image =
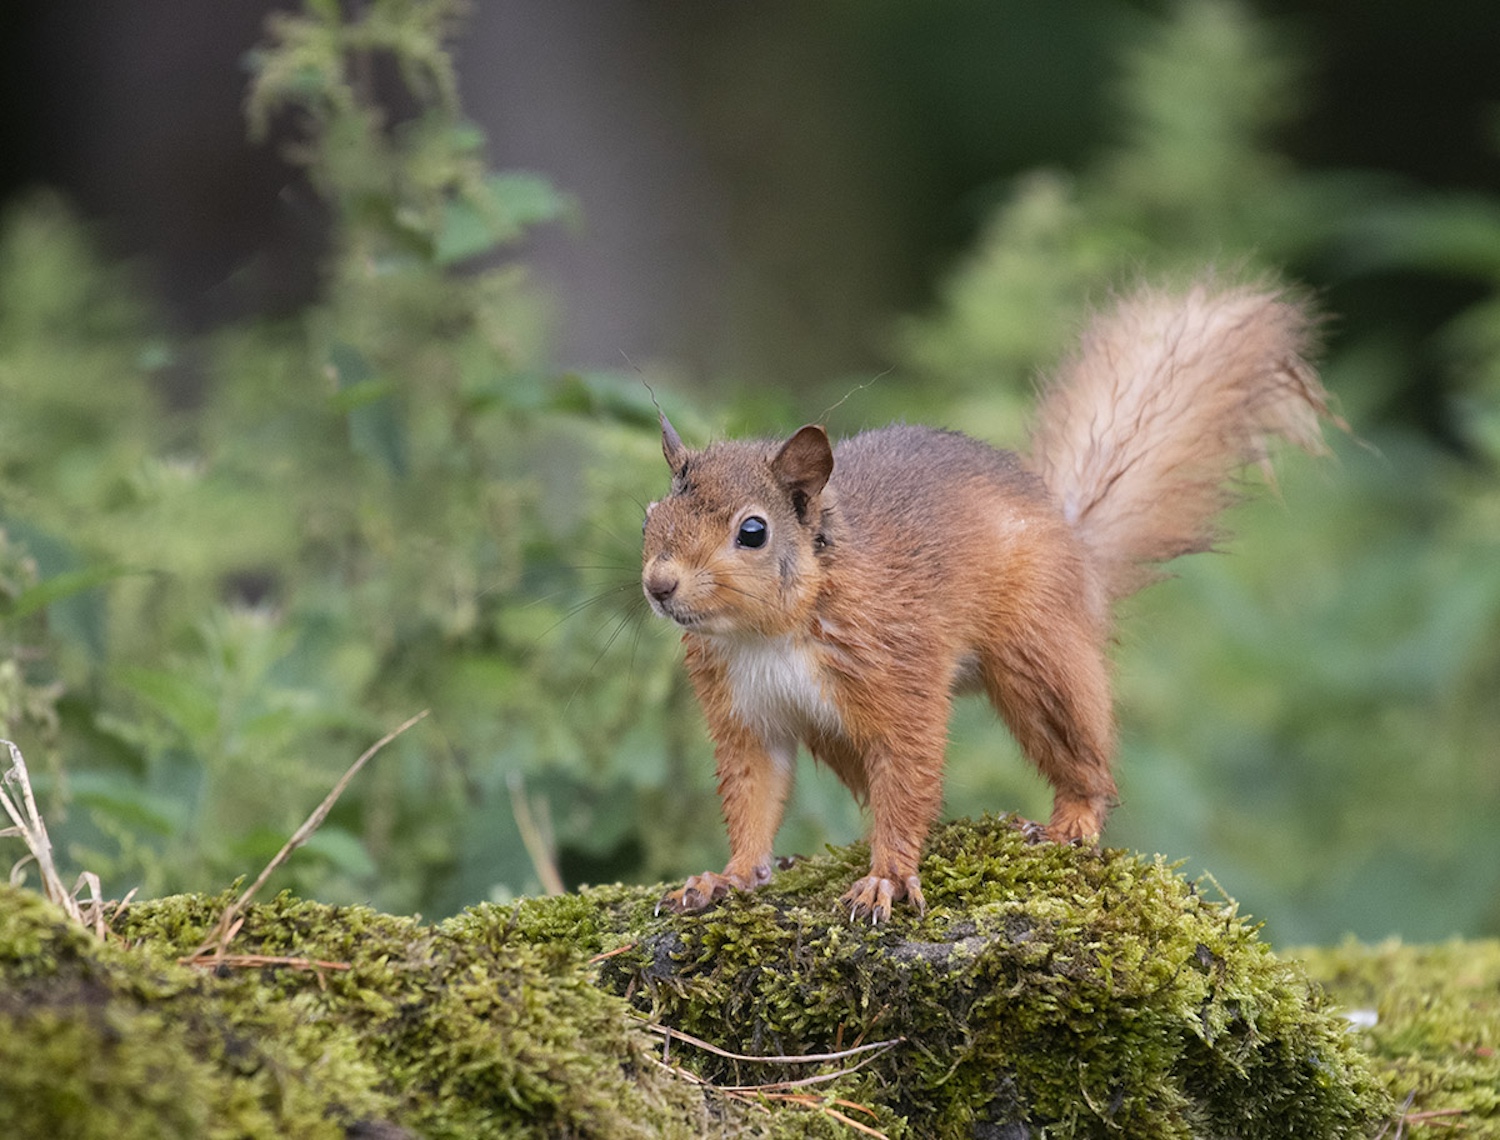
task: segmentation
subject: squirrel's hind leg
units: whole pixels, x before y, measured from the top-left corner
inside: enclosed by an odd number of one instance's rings
[[[1118,794],[1110,769],[1115,740],[1110,680],[1101,638],[1082,621],[1059,621],[1055,614],[1031,630],[1010,630],[1008,638],[984,656],[981,666],[986,691],[1020,745],[1054,789],[1054,806],[1045,836],[1057,842],[1095,841]]]

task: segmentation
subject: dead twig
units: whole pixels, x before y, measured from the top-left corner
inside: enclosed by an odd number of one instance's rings
[[[270,956],[254,954],[220,954],[211,957],[189,958],[179,959],[179,964],[214,971],[237,968],[256,968],[277,967],[312,971],[315,975],[320,989],[326,990],[327,986],[325,975],[327,971],[346,971],[352,968],[350,963],[305,958]]]
[[[873,1137],[877,1140],[889,1140],[888,1134],[851,1118],[833,1107],[828,1102],[816,1106],[818,1110],[830,1117],[863,1134]],[[866,1112],[871,1111],[861,1106],[855,1106]],[[848,1105],[851,1102],[839,1101],[837,1103]]]
[[[1433,1109],[1414,1112],[1409,1111],[1417,1096],[1414,1089],[1406,1097],[1396,1115],[1385,1122],[1380,1131],[1375,1135],[1374,1140],[1382,1140],[1394,1123],[1395,1129],[1390,1140],[1405,1140],[1408,1126],[1414,1124],[1465,1130],[1466,1125],[1457,1118],[1468,1115],[1470,1110],[1462,1108]]]
[[[1374,1135],[1373,1140],[1383,1140],[1392,1125],[1396,1123],[1398,1130],[1393,1140],[1399,1140],[1404,1127],[1404,1118],[1406,1112],[1414,1102],[1416,1093],[1413,1089],[1407,1096],[1395,1116],[1386,1120],[1383,1124],[1379,1132]]]
[[[352,968],[351,963],[316,959],[248,954],[225,954],[209,959],[185,960],[184,964],[216,968],[255,968],[275,966],[297,969],[346,971]]]
[[[766,1099],[778,1100],[788,1103],[793,1103],[812,1110],[818,1111],[864,1134],[883,1140],[889,1140],[887,1134],[861,1122],[853,1119],[838,1109],[845,1108],[864,1113],[875,1119],[876,1114],[866,1106],[840,1098],[817,1097],[804,1094],[766,1094]]]
[[[1447,1109],[1437,1109],[1405,1114],[1402,1120],[1403,1127],[1407,1124],[1418,1124],[1437,1125],[1462,1129],[1466,1126],[1457,1117],[1468,1115],[1469,1110],[1462,1108],[1451,1108]]]
[[[865,1044],[833,1052],[796,1055],[756,1056],[734,1053],[676,1029],[649,1022],[646,1028],[664,1038],[664,1057],[658,1064],[727,1097],[739,1100],[773,1099],[798,1104],[817,1110],[862,1133],[885,1140],[885,1134],[849,1117],[835,1105],[875,1115],[872,1110],[850,1101],[788,1091],[831,1081],[855,1072],[883,1052],[906,1040],[901,1038]],[[666,1062],[665,1053],[675,1038],[712,1054],[736,1061],[787,1064],[803,1064],[841,1060],[863,1055],[858,1062],[835,1071],[792,1080],[740,1085],[716,1085]]]
[[[741,1085],[717,1085],[716,1088],[725,1093],[747,1093],[784,1094],[785,1090],[804,1088],[832,1081],[856,1072],[874,1058],[868,1057],[858,1063],[835,1071],[793,1080]]]
[[[321,825],[349,784],[369,760],[388,744],[428,715],[429,710],[423,710],[383,736],[355,760],[308,818],[286,842],[251,885],[227,907],[211,932],[201,945],[180,961],[195,965],[213,965],[223,958],[228,944],[243,923],[240,912],[270,877]]]

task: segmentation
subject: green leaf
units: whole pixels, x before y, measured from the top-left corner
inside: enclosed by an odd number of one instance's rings
[[[46,579],[24,590],[8,603],[0,599],[0,615],[18,620],[39,612],[55,602],[75,596],[133,572],[112,564],[101,564],[74,571],[63,572]]]
[[[326,824],[310,836],[304,845],[304,849],[325,859],[341,872],[355,878],[366,878],[376,874],[377,868],[362,841],[349,831]]]
[[[362,352],[354,346],[343,341],[334,341],[329,348],[329,364],[333,368],[340,395],[347,390],[364,387],[375,379],[374,370]]]
[[[200,742],[210,737],[219,724],[219,709],[214,694],[190,676],[165,670],[127,667],[120,670],[118,676],[121,681],[156,712],[180,730],[190,742]]]
[[[346,342],[336,341],[329,348],[329,360],[338,382],[338,391],[331,399],[332,406],[346,412],[352,450],[378,463],[393,477],[402,478],[408,473],[407,444],[405,419],[392,384],[377,377],[370,363],[360,350]]]
[[[1488,196],[1453,194],[1428,197],[1376,207],[1351,218],[1342,237],[1346,257],[1350,267],[1367,272],[1400,268],[1465,273],[1488,279],[1500,277],[1500,203]]]
[[[393,390],[391,382],[374,377],[342,387],[328,398],[329,407],[346,415],[390,396]]]
[[[562,377],[551,398],[550,405],[554,410],[567,413],[605,417],[624,423],[653,429],[657,428],[659,412],[651,394],[640,377],[601,371],[567,373]]]
[[[570,214],[573,208],[572,198],[558,191],[546,177],[521,170],[489,175],[484,181],[495,206],[519,230],[534,225],[559,220]]]
[[[80,772],[69,778],[69,788],[75,802],[89,810],[94,816],[105,818],[136,832],[143,832],[159,838],[168,838],[190,826],[190,813],[186,802],[161,795],[160,789],[148,789],[122,774],[110,772]]]
[[[485,253],[517,239],[531,226],[557,220],[572,211],[572,200],[559,193],[544,177],[524,172],[488,175],[477,199],[458,198],[448,203],[434,250],[434,260],[440,265],[447,266]]]

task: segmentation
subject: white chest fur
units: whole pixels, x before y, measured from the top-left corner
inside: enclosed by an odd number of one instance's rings
[[[725,639],[717,642],[726,664],[734,711],[769,744],[794,741],[809,730],[836,733],[841,730],[841,718],[820,675],[814,649],[799,639],[787,636],[772,638],[745,638]]]

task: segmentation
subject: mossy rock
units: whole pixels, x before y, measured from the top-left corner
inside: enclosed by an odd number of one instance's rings
[[[1357,1051],[1348,1026],[1294,966],[1275,957],[1231,905],[1207,900],[1165,865],[1116,852],[1029,845],[1003,820],[941,828],[922,867],[928,915],[900,911],[887,927],[852,926],[836,912],[835,899],[863,867],[859,845],[792,866],[767,889],[695,917],[654,916],[661,888],[604,887],[561,898],[475,908],[438,925],[283,898],[248,908],[232,952],[335,963],[348,968],[268,965],[202,972],[177,964],[209,930],[228,899],[185,896],[130,905],[103,944],[30,893],[0,888],[0,1136],[470,1137],[853,1137],[851,1122],[890,1137],[1370,1137],[1394,1113],[1391,1094]],[[889,1049],[813,1064],[734,1060],[680,1038],[665,1045],[648,1020],[737,1054],[806,1056],[889,1039]]]

